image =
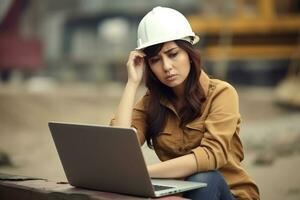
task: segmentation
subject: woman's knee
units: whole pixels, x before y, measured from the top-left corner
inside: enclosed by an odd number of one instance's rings
[[[209,171],[205,172],[201,172],[188,177],[185,179],[188,181],[202,182],[207,183],[207,187],[198,189],[197,190],[193,190],[185,193],[184,196],[193,199],[230,199],[230,200],[234,199],[226,182],[221,173],[217,171]]]

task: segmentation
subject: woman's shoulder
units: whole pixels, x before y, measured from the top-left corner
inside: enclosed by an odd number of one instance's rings
[[[228,82],[223,80],[211,78],[210,80],[210,84],[209,87],[212,91],[213,89],[213,93],[218,93],[226,91],[237,95],[237,91],[236,91],[235,87]]]

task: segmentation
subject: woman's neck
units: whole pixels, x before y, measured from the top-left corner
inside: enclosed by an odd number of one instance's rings
[[[180,100],[180,99],[184,99],[184,87],[185,89],[184,84],[179,85],[177,86],[172,88],[173,93],[175,94],[176,98]]]
[[[172,99],[172,102],[177,112],[179,113],[179,112],[182,108],[184,105],[185,99],[183,93],[179,93],[181,94],[179,96],[177,92],[177,95],[174,91],[175,95],[175,97],[176,98]]]

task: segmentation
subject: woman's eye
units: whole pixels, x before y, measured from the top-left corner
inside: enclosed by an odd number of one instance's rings
[[[169,57],[173,58],[177,56],[178,54],[178,52],[172,52],[174,53],[170,53],[169,56]]]

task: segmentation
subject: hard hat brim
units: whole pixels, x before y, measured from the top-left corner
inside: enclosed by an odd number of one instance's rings
[[[176,38],[178,37],[174,38],[162,39],[157,41],[153,41],[146,43],[143,44],[138,46],[136,49],[137,50],[142,50],[146,48],[154,45],[163,43],[177,40],[184,40],[189,42],[193,45],[194,45],[200,41],[200,40],[199,36],[195,35],[193,36],[187,36],[192,38],[192,41],[190,41],[187,39],[186,38],[188,37],[180,38]]]

